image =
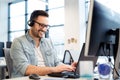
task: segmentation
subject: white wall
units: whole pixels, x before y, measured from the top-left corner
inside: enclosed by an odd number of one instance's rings
[[[7,29],[8,23],[7,19],[8,21],[8,4],[7,0],[0,0],[0,42],[6,42],[7,40],[7,32],[8,30]]]
[[[73,51],[71,52],[75,54],[72,54],[76,57],[80,57],[78,55],[79,52],[80,54],[80,51],[84,42],[85,42],[86,25],[85,20],[85,0],[65,0],[65,49],[67,49],[71,51]]]

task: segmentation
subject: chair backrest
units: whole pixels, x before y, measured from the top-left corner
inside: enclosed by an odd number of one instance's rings
[[[11,58],[10,55],[10,48],[5,48],[3,49],[4,51],[6,63],[8,69],[8,73],[10,79],[11,78],[12,68],[13,63]]]
[[[6,48],[11,48],[12,42],[6,42]]]
[[[69,50],[65,50],[63,58],[63,63],[71,65],[72,62],[74,62],[73,58]]]
[[[4,46],[4,42],[0,42],[0,57],[4,57],[4,53],[3,50]]]

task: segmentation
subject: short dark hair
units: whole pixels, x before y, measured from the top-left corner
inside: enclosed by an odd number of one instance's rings
[[[48,13],[46,11],[40,10],[36,10],[32,12],[30,18],[29,22],[28,20],[28,25],[31,26],[35,25],[34,24],[34,20],[39,16],[42,16],[49,17]]]
[[[49,17],[48,13],[46,11],[42,10],[36,10],[32,12],[30,17],[30,21],[31,21],[35,20],[38,16],[42,16]]]

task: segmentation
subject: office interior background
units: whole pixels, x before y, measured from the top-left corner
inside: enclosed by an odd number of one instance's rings
[[[58,53],[61,57],[62,58],[64,51],[64,50],[68,49],[72,51],[75,51],[76,54],[73,55],[79,55],[76,53],[79,53],[82,47],[82,45],[85,41],[87,27],[87,23],[89,11],[90,0],[0,0],[0,38],[0,42],[4,42],[4,43],[8,42],[12,42],[14,38],[18,37],[25,34],[25,32],[30,28],[27,24],[28,19],[29,20],[30,15],[32,11],[38,9],[47,11],[49,14],[49,23],[51,26],[48,33],[47,34],[46,33],[47,37],[51,38]],[[119,5],[120,1],[118,0],[97,0],[99,1],[110,8],[111,8],[117,12],[120,13],[120,9]],[[113,5],[115,6],[110,6]]]

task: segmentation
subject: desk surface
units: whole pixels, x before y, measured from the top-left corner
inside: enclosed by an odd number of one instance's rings
[[[39,76],[42,78],[39,80],[93,80],[95,79],[82,78],[73,79],[69,78],[66,79],[62,78],[55,77],[43,76]],[[30,77],[26,76],[24,77],[15,78],[9,79],[3,79],[6,80],[32,80],[28,78]],[[101,80],[113,80],[112,77],[109,79],[98,79]],[[93,76],[96,76],[93,78],[99,78],[98,74]]]
[[[48,77],[48,76],[40,76],[41,78],[40,80],[89,80],[85,78],[69,79],[68,77],[67,79],[64,78],[58,78],[58,77]],[[29,79],[28,75],[27,77],[13,78],[12,79],[4,79],[4,80],[31,80],[31,79]],[[92,78],[91,80],[93,80]],[[90,80],[90,79],[89,79]]]
[[[41,79],[39,80],[94,80],[94,78],[79,78],[75,79],[69,78],[62,78],[54,77],[44,76],[40,76]],[[26,76],[24,77],[15,78],[9,79],[3,79],[6,80],[33,80],[28,78],[30,77]],[[114,80],[112,79],[100,79],[96,78],[99,80]]]

